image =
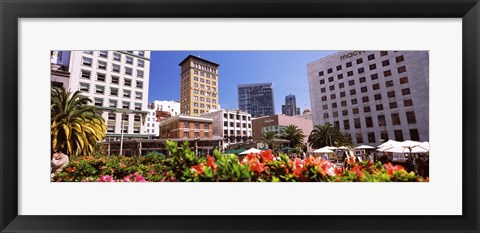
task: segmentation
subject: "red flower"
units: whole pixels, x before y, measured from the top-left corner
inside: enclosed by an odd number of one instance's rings
[[[258,159],[258,156],[255,154],[251,153],[247,155],[244,159],[244,161],[247,160],[248,161],[249,160]]]
[[[304,161],[298,158],[297,157],[294,161],[293,159],[292,166],[293,174],[297,177],[303,177],[303,173],[306,169],[306,167],[304,165]]]
[[[386,169],[389,176],[393,176],[393,173],[397,171],[404,170],[404,167],[400,165],[397,165],[393,166],[392,163],[388,162],[390,163],[384,164],[385,169]]]
[[[212,167],[214,171],[215,170],[216,171],[217,166],[216,166],[214,157],[213,157],[209,155],[207,155],[207,165],[208,167]]]
[[[261,173],[267,169],[265,168],[263,163],[260,163],[258,159],[254,159],[256,160],[250,160],[249,167],[250,170],[258,173]]]
[[[204,164],[202,163],[199,164],[191,167],[192,171],[197,173],[199,175],[203,174],[203,170]]]
[[[260,154],[261,157],[263,162],[266,162],[273,161],[274,157],[271,150],[264,150],[266,151],[261,151]]]
[[[362,167],[363,166],[358,165],[360,166],[356,166],[351,169],[351,171],[355,173],[358,177],[362,177],[363,176]]]
[[[77,167],[69,167],[65,170],[70,173],[71,173],[75,172],[76,168]]]

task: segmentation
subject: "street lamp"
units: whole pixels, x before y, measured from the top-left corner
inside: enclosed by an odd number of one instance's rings
[[[127,109],[120,109],[117,111],[121,113],[121,132],[120,147],[120,151],[119,155],[122,155],[123,151],[123,142],[124,126],[124,114],[130,113],[131,111]]]

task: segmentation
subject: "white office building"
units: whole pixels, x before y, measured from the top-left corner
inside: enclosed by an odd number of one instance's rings
[[[146,130],[149,137],[150,138],[159,137],[160,123],[157,118],[156,112],[158,112],[154,109],[148,109],[148,113],[146,117]]]
[[[233,143],[237,143],[250,141],[252,138],[252,122],[251,116],[249,113],[238,110],[227,110],[224,109],[213,112],[206,113],[201,115],[202,117],[207,118],[213,119],[213,137],[219,137],[223,138],[223,150],[229,145]]]
[[[158,111],[170,112],[171,116],[175,116],[180,114],[180,103],[179,101],[171,100],[156,100],[151,104],[153,104],[153,108]]]
[[[428,51],[342,51],[307,64],[308,78],[313,120],[314,125],[329,123],[350,135],[352,142],[356,145],[364,144],[376,146],[389,139],[401,141],[406,140],[429,141],[429,55]]]
[[[94,105],[103,110],[103,116],[107,124],[107,135],[106,140],[119,140],[123,124],[123,130],[124,138],[147,138],[148,136],[145,121],[148,111],[147,102],[148,98],[150,59],[150,51],[56,51],[52,53],[51,63],[60,64],[70,72],[70,77],[66,80],[62,80],[64,86],[71,91],[81,90],[82,94],[88,97],[92,100]],[[60,86],[60,83],[52,77],[52,85]]]

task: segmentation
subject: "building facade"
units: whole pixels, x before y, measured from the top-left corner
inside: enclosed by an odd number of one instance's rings
[[[156,100],[152,103],[150,104],[152,105],[151,107],[156,110],[159,111],[169,112],[170,114],[170,116],[175,116],[180,114],[180,102],[175,100],[169,100],[171,101],[165,100]]]
[[[154,109],[149,108],[148,111],[148,113],[146,117],[146,127],[147,133],[149,138],[155,138],[159,136],[159,129],[160,131],[159,125],[159,121],[157,118],[157,111]]]
[[[296,99],[295,95],[290,94],[285,97],[285,103],[286,104],[282,105],[282,114],[289,116],[300,115],[300,108],[297,108],[296,105]]]
[[[326,57],[308,64],[308,78],[313,120],[314,124],[322,124],[329,123],[338,128],[349,135],[355,145],[365,144],[375,146],[390,139],[401,141],[406,140],[429,141],[429,51],[344,51]]]
[[[160,122],[160,139],[179,139],[183,138],[190,139],[212,139],[212,124],[213,120],[208,118],[199,117],[191,116],[181,114],[176,116],[166,119]]]
[[[255,84],[238,84],[238,105],[240,110],[249,113],[253,117],[271,116],[275,114],[274,101],[274,88],[272,83],[259,83]]]
[[[313,125],[311,115],[308,114],[306,115],[290,116],[282,115],[264,116],[266,117],[254,118],[252,121],[253,130],[252,131],[253,136],[253,140],[262,140],[262,134],[265,132],[275,132],[276,136],[280,136],[282,132],[282,129],[290,125],[295,125],[302,130],[305,136],[303,141],[305,146],[307,146],[307,150],[311,152],[311,148],[308,145],[308,137],[313,129]]]
[[[218,70],[219,64],[195,56],[189,55],[178,65],[181,67],[180,80],[180,113],[187,115],[198,116],[209,111],[219,109],[218,104],[218,83],[219,79],[218,74]]]
[[[51,61],[52,64],[61,64],[68,67],[67,69],[70,74],[69,78],[63,82],[67,90],[74,91],[80,91],[83,95],[88,97],[92,100],[92,104],[103,110],[103,116],[107,125],[107,133],[106,140],[119,140],[123,129],[124,138],[148,138],[145,120],[148,113],[148,108],[147,104],[148,96],[150,61],[150,51],[55,51],[57,56],[53,51]],[[52,74],[52,84],[55,78]]]
[[[219,110],[219,111],[207,113],[203,114],[202,117],[209,118],[213,120],[213,135],[218,137],[223,138],[223,148],[227,147],[233,143],[238,143],[250,141],[252,138],[252,121],[251,116],[249,113],[238,110]]]

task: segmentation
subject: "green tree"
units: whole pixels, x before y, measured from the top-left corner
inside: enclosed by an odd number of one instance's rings
[[[293,148],[297,147],[298,146],[303,146],[303,141],[305,136],[302,130],[300,129],[295,125],[291,124],[281,130],[281,134],[280,138],[283,139],[289,140],[290,141],[289,146]]]
[[[308,141],[309,145],[313,148],[320,148],[325,146],[329,146],[340,145],[348,146],[352,144],[340,130],[334,127],[331,124],[327,123],[323,125],[316,125],[309,135]]]
[[[106,131],[106,125],[104,120],[101,115],[101,111],[94,106],[88,104],[92,100],[82,95],[77,91],[73,93],[67,91],[63,88],[52,88],[51,95],[51,142],[52,150],[59,150],[71,156],[88,155],[93,155],[96,145],[105,137]]]
[[[277,138],[276,137],[275,132],[271,131],[266,131],[262,133],[262,138],[263,142],[269,146],[269,148],[272,148],[273,143],[273,139]]]

